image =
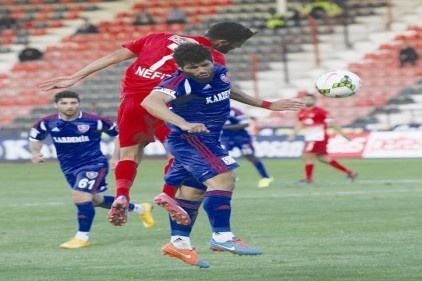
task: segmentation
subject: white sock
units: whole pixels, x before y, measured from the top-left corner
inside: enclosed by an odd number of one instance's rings
[[[134,204],[134,207],[133,212],[139,214],[145,213],[144,212],[144,208],[139,204]]]
[[[192,249],[190,238],[191,237],[181,236],[175,235],[177,236],[171,236],[171,241],[177,248],[186,249]]]
[[[230,241],[228,240],[233,240],[235,236],[234,235],[232,232],[214,232],[212,235],[212,237],[215,241],[220,243]]]
[[[76,235],[75,234],[75,238],[77,238],[78,239],[86,242],[89,241],[89,232],[84,232],[78,231]]]

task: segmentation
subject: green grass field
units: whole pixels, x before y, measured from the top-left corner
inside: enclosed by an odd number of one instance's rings
[[[251,280],[310,280],[314,281],[343,280],[396,280],[400,281],[422,280],[422,180],[421,159],[385,160],[342,160],[345,164],[359,171],[359,177],[356,183],[346,182],[343,174],[319,163],[316,168],[315,184],[308,186],[295,186],[295,181],[302,178],[302,163],[298,160],[265,160],[266,166],[276,179],[269,189],[256,189],[257,175],[249,163],[240,160],[241,166],[237,172],[240,179],[233,199],[232,228],[236,235],[243,238],[252,246],[262,249],[265,253],[257,257],[237,256],[227,253],[214,253],[207,248],[210,231],[205,213],[202,209],[193,232],[192,241],[202,259],[210,263],[211,267],[207,269],[200,269],[161,254],[160,248],[169,241],[168,221],[165,211],[158,207],[154,209],[156,228],[147,230],[135,215],[130,216],[128,224],[122,227],[115,227],[106,222],[106,209],[98,209],[92,232],[92,247],[74,250],[63,250],[57,246],[72,237],[76,230],[75,213],[69,190],[56,162],[41,165],[27,164],[0,164],[1,185],[0,190],[0,280],[38,281],[95,280],[101,281],[114,280],[210,280],[244,281]],[[163,160],[147,160],[141,165],[131,198],[138,202],[150,200],[161,191]],[[114,193],[112,175],[109,175],[110,194]]]

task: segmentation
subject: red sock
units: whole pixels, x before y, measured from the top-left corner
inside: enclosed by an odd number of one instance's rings
[[[305,167],[306,180],[310,182],[312,181],[313,176],[314,164],[306,164]]]
[[[163,185],[162,192],[169,196],[169,197],[174,198],[175,198],[176,192],[177,192],[177,188],[170,186],[165,183]],[[170,158],[172,159],[169,159],[167,164],[164,169],[164,173],[165,175],[168,171],[174,160],[174,158]]]
[[[115,169],[115,178],[116,194],[116,198],[119,196],[125,196],[129,202],[130,200],[129,192],[137,173],[137,168],[138,164],[135,162],[131,160],[121,160],[123,161],[119,161]]]
[[[329,162],[329,165],[349,175],[350,173],[351,175],[352,171],[348,169],[335,160],[333,160]]]

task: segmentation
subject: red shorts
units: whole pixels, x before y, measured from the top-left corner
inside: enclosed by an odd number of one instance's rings
[[[322,141],[307,141],[305,142],[304,151],[306,153],[325,154],[327,154],[327,151],[328,141],[326,140]]]
[[[164,142],[170,131],[165,122],[149,114],[140,104],[145,97],[144,95],[135,94],[124,97],[118,109],[117,116],[117,123],[119,131],[119,136],[120,146],[123,147],[131,146],[139,144],[143,142],[154,142],[155,140],[154,135],[160,142]]]

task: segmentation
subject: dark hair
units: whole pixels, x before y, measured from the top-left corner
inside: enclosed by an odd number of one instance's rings
[[[208,60],[212,62],[213,60],[210,49],[202,45],[194,43],[182,43],[176,48],[174,52],[173,57],[176,63],[179,67],[183,67],[187,64],[194,63],[199,63]]]
[[[253,31],[249,28],[241,24],[234,22],[223,22],[212,25],[205,35],[208,38],[212,40],[226,40],[230,42],[239,42],[247,40],[257,33]]]
[[[76,92],[70,91],[64,91],[57,93],[54,97],[54,102],[57,103],[58,103],[60,99],[67,98],[76,98],[80,103],[80,99],[79,96]]]

